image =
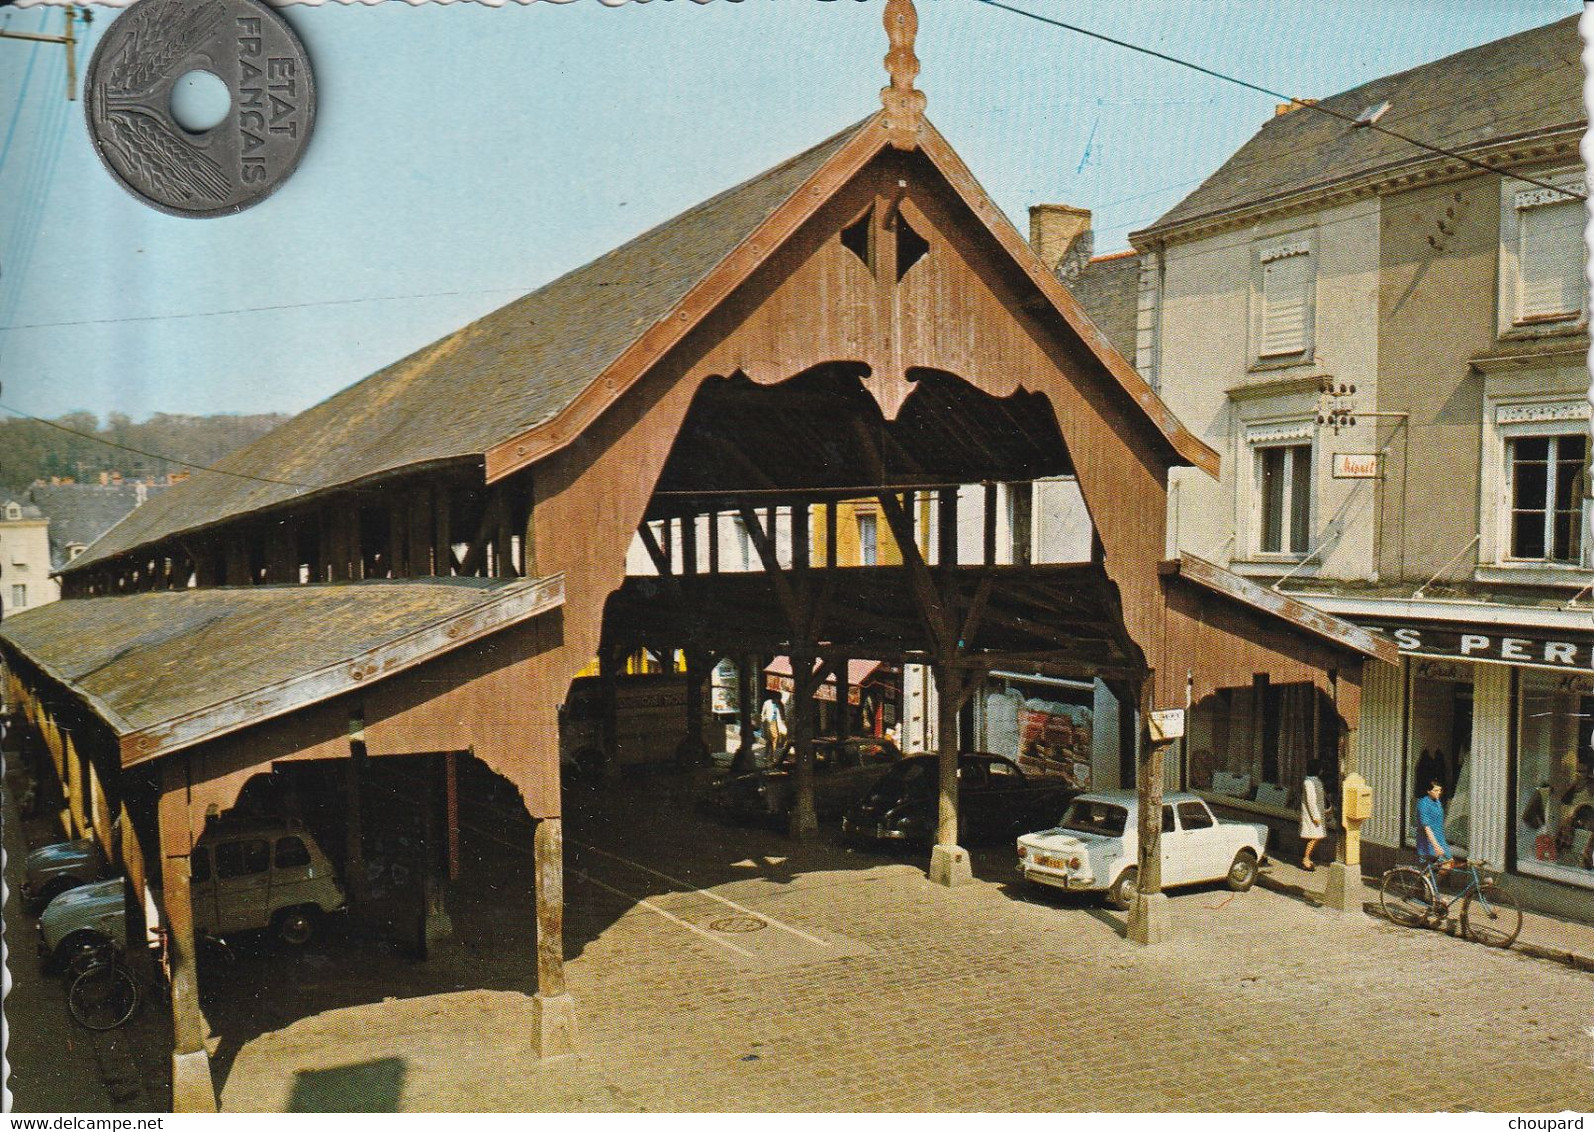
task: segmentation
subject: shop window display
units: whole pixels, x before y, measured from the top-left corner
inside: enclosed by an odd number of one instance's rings
[[[1594,887],[1594,675],[1530,671],[1522,673],[1518,728],[1516,855],[1519,871]]]
[[[1445,815],[1445,839],[1452,848],[1466,853],[1470,828],[1471,778],[1470,756],[1473,727],[1473,690],[1469,665],[1424,661],[1415,666],[1410,689],[1410,733],[1408,738],[1407,807],[1407,845],[1415,846],[1415,804],[1434,780],[1442,784]]]
[[[1310,684],[1274,685],[1261,681],[1252,687],[1222,689],[1194,706],[1189,719],[1187,780],[1191,789],[1208,793],[1218,800],[1232,798],[1291,813],[1300,802],[1301,785],[1314,758],[1331,771],[1324,779],[1332,797],[1336,787],[1338,719],[1331,701]]]

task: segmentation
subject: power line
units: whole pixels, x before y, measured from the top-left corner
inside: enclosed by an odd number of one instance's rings
[[[228,471],[224,469],[138,449],[71,428],[0,403],[0,409],[20,417],[99,444],[149,458],[179,465],[188,468],[246,480],[309,490],[319,490],[318,486],[314,485]]]
[[[1382,134],[1424,150],[1490,173],[1503,175],[1587,202],[1587,195],[1527,175],[1509,172],[1487,162],[1419,140],[1403,133],[1311,101],[1301,99],[1175,56],[1003,3],[998,0],[978,0],[979,3],[1159,59],[1270,97],[1286,101],[1297,107],[1316,111],[1347,123]]]
[[[501,293],[525,294],[531,289],[518,286],[486,289],[318,300],[295,303],[205,311],[100,319],[79,320],[0,326],[0,331],[27,330],[212,317],[362,303],[467,296]]]

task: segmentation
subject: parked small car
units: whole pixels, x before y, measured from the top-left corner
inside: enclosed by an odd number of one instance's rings
[[[1075,791],[1061,778],[1027,775],[1011,759],[988,753],[961,753],[958,758],[959,843],[970,844],[1006,838],[1039,822],[1055,820]],[[935,841],[939,808],[939,757],[931,754],[905,758],[879,779],[843,818],[843,834],[850,837],[921,844]]]
[[[27,855],[21,893],[24,904],[30,912],[38,912],[63,892],[106,877],[109,872],[108,864],[98,844],[88,838],[43,846]]]
[[[1072,891],[1103,891],[1112,905],[1125,910],[1132,899],[1138,872],[1138,794],[1130,789],[1081,794],[1072,800],[1059,825],[1017,838],[1018,872],[1028,881]],[[1162,815],[1162,885],[1168,887],[1222,880],[1234,891],[1246,891],[1253,885],[1264,860],[1269,828],[1260,824],[1224,821],[1215,817],[1205,801],[1192,793],[1165,794]]]
[[[190,859],[190,887],[195,932],[213,935],[269,929],[282,944],[300,947],[314,937],[322,917],[346,907],[346,896],[329,859],[300,822],[262,818],[211,824],[196,843]],[[39,921],[39,949],[49,966],[59,966],[81,947],[108,939],[124,949],[128,941],[123,879],[116,878],[62,892],[46,907]]]
[[[891,740],[883,738],[824,738],[814,742],[814,805],[819,819],[830,819],[840,816],[883,771],[902,759],[902,753]],[[788,751],[776,765],[718,779],[709,785],[704,801],[711,811],[740,821],[787,817],[795,801],[795,752]]]

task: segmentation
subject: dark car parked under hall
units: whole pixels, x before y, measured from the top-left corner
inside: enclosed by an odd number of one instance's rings
[[[1026,774],[1010,759],[989,753],[961,753],[958,766],[959,844],[998,841],[1032,829],[1055,824],[1070,798],[1079,792],[1062,779]],[[934,842],[938,818],[939,765],[937,755],[921,755],[903,759],[871,787],[843,819],[843,833],[851,837],[925,845]]]

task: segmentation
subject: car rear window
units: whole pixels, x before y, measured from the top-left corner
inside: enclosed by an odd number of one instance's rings
[[[1104,802],[1088,800],[1075,800],[1070,806],[1061,825],[1064,830],[1113,837],[1122,836],[1127,822],[1127,809],[1122,806]]]
[[[304,842],[297,835],[278,839],[275,852],[275,866],[279,868],[302,867],[310,865],[310,855]]]

